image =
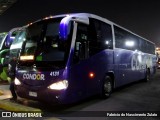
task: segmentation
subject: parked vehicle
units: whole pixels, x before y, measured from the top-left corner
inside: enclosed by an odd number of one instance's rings
[[[8,75],[13,78],[15,77],[15,72],[14,72],[16,68],[15,69],[16,65],[14,66],[11,65],[10,62],[12,59],[12,64],[16,64],[19,56],[19,53],[22,47],[24,40],[25,39],[23,39],[25,34],[24,33],[23,31],[25,30],[25,27],[23,27],[19,28],[16,32],[16,35],[14,40],[10,46],[8,57],[8,61],[7,59],[8,63]],[[10,81],[10,78],[9,79]]]
[[[5,81],[9,80],[7,79],[7,75],[8,69],[7,71],[8,67],[8,64],[4,64],[5,61],[6,63],[9,58],[9,55],[10,47],[15,38],[15,37],[17,33],[17,30],[20,28],[14,28],[12,29],[7,33],[8,32],[2,33],[0,33],[0,62],[1,66],[0,71],[0,79],[4,81]],[[7,59],[5,58],[8,57]]]
[[[2,32],[4,33],[0,33],[0,80],[7,80],[6,73],[7,67],[3,67],[2,64],[2,63],[4,59],[3,59],[6,54],[8,51],[7,47],[5,46],[5,42],[7,38],[8,33],[6,32]]]

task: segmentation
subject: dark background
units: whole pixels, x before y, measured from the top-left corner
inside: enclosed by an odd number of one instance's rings
[[[152,41],[157,44],[156,45],[157,47],[160,46],[160,1],[156,0],[149,0],[145,1],[135,0],[102,0],[18,0],[15,4],[0,16],[0,32],[3,32],[8,31],[13,28],[22,26],[39,19],[50,15],[54,15],[68,13],[84,12],[96,14],[100,16],[104,17],[124,27],[139,35]]]

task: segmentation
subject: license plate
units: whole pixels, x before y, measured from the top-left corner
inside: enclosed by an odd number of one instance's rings
[[[29,96],[36,97],[37,97],[37,92],[31,92],[30,90],[29,95]]]

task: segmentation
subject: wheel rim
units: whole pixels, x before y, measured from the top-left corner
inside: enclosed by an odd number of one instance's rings
[[[112,85],[110,81],[106,81],[104,85],[104,93],[107,97],[111,92],[112,88]]]

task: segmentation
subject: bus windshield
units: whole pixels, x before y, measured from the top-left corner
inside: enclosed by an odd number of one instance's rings
[[[24,30],[23,38],[19,38],[24,40],[24,42],[21,54],[20,60],[20,64],[23,66],[29,66],[34,64],[35,65],[39,67],[50,67],[54,66],[61,67],[65,65],[69,51],[70,47],[70,41],[68,40],[64,40],[60,39],[59,34],[59,25],[62,18],[57,18],[55,19],[48,20],[46,21],[42,21],[35,23]],[[31,59],[27,56],[29,56],[34,59]]]

